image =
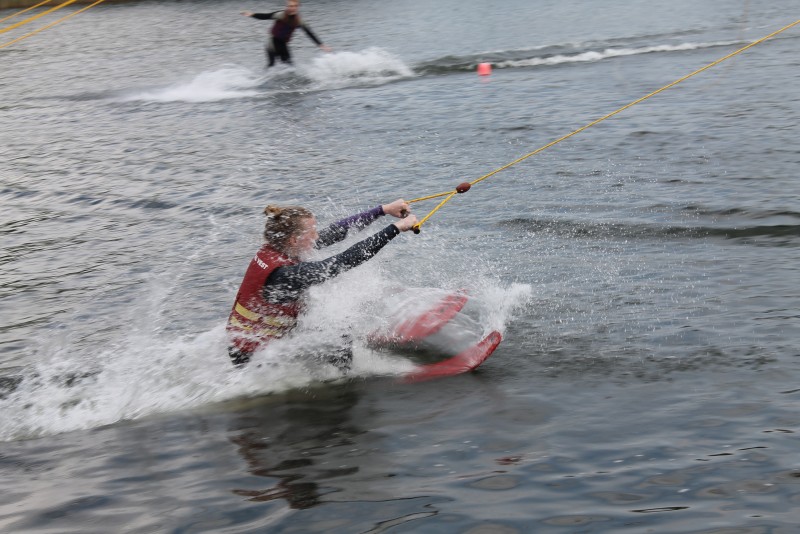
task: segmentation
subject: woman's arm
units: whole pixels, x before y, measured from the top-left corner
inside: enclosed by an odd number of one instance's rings
[[[380,217],[386,214],[402,219],[408,215],[410,210],[407,202],[402,199],[398,199],[390,203],[378,206],[372,209],[346,218],[336,222],[319,232],[319,237],[315,244],[315,248],[322,248],[341,241],[346,237],[350,228],[363,229]]]
[[[358,229],[362,229],[370,224],[380,217],[384,215],[383,206],[377,206],[377,207],[349,217],[340,220],[332,224],[319,232],[319,237],[315,244],[315,248],[321,248],[326,247],[343,240],[347,235],[349,229],[354,227]]]
[[[298,300],[304,291],[313,285],[319,284],[365,262],[376,255],[386,244],[400,233],[400,229],[393,223],[372,236],[357,243],[341,253],[321,261],[311,262],[302,262],[296,265],[280,267],[273,271],[266,282],[263,291],[264,297],[268,302],[279,303]]]

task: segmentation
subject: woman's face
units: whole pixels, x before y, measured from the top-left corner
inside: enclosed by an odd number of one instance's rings
[[[301,258],[308,256],[313,251],[314,245],[319,237],[316,227],[316,220],[313,216],[301,219],[299,231],[290,239],[290,247],[294,256]]]
[[[288,0],[286,4],[286,10],[287,14],[291,15],[295,15],[297,13],[299,6],[299,2],[295,0]]]

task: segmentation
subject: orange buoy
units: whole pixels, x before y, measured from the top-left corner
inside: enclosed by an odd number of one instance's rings
[[[477,71],[478,75],[483,76],[487,76],[491,74],[492,68],[490,63],[479,63],[477,67]]]

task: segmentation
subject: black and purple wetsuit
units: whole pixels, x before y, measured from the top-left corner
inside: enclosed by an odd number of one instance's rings
[[[303,29],[310,39],[319,46],[323,44],[306,24],[302,21],[298,15],[285,15],[285,11],[281,10],[270,13],[254,13],[250,17],[260,20],[276,20],[270,32],[271,36],[266,48],[268,60],[268,66],[273,66],[277,57],[283,62],[291,64],[291,55],[288,48],[288,43],[295,29],[299,28]]]
[[[261,288],[261,294],[265,302],[265,307],[276,308],[285,307],[299,310],[305,293],[311,286],[322,283],[372,258],[391,240],[401,232],[394,224],[390,224],[379,232],[353,245],[343,252],[320,261],[306,261],[275,267],[268,275]],[[372,209],[338,221],[319,232],[319,236],[314,246],[317,250],[344,240],[351,228],[362,229],[384,215],[382,205]],[[340,346],[330,348],[327,359],[344,371],[348,370],[351,357],[349,336],[345,335]],[[241,366],[248,362],[254,350],[234,343],[228,348],[229,355],[234,365]],[[250,310],[239,311],[239,313],[252,314]]]
[[[301,262],[295,265],[283,266],[275,269],[266,281],[263,291],[264,299],[275,304],[299,300],[310,286],[322,283],[370,259],[401,231],[392,223],[372,236],[357,243],[341,253],[320,261]],[[323,248],[344,240],[351,228],[362,229],[384,215],[382,205],[336,222],[319,232],[319,237],[315,244],[315,249]]]

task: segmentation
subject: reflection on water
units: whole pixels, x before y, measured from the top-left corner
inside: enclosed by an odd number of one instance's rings
[[[364,432],[352,421],[350,410],[358,403],[358,391],[352,388],[332,386],[329,391],[318,392],[323,398],[311,394],[301,399],[289,399],[284,403],[274,403],[237,414],[232,421],[229,438],[246,462],[248,471],[255,476],[271,479],[264,489],[234,489],[234,493],[255,502],[264,502],[279,499],[285,500],[291,508],[302,509],[311,507],[321,502],[320,482],[354,474],[360,470],[358,466],[335,467],[329,457],[339,449],[353,446],[353,437]]]

